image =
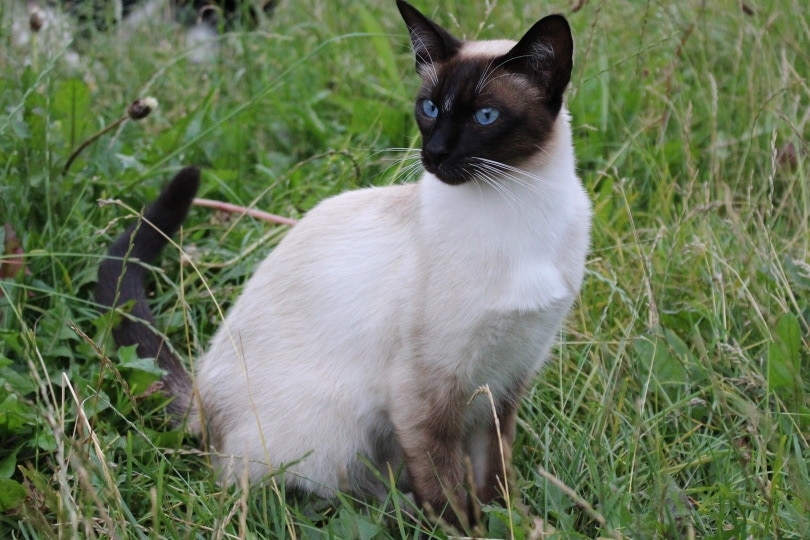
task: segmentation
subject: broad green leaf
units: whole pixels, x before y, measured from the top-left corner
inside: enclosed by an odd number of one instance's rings
[[[58,83],[51,102],[51,114],[55,119],[59,120],[63,130],[63,138],[74,148],[83,139],[91,134],[93,123],[96,115],[91,108],[91,97],[89,88],[81,79],[71,78]]]
[[[772,333],[773,340],[768,349],[768,388],[784,397],[792,397],[802,392],[802,388],[800,368],[802,340],[800,323],[793,313],[785,313],[778,321]]]
[[[1,460],[0,461],[0,479],[10,479],[16,469],[17,457],[17,451],[16,448],[13,452]]]
[[[23,503],[27,495],[27,491],[25,487],[18,482],[14,480],[4,478],[0,478],[0,512],[5,512],[14,509]]]
[[[679,386],[686,384],[688,379],[686,370],[681,359],[687,353],[687,347],[674,333],[667,331],[664,337],[649,335],[639,338],[634,345],[640,362],[644,368],[645,373],[650,372],[655,383],[662,386],[670,385]]]

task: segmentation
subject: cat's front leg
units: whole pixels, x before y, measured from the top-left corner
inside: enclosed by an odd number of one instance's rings
[[[497,425],[493,419],[487,424],[486,433],[481,434],[485,442],[479,448],[480,455],[471,455],[474,464],[481,464],[476,467],[476,488],[478,500],[485,504],[497,500],[504,501],[506,497],[505,489],[513,484],[512,479],[512,447],[515,437],[518,401],[516,395],[502,400],[495,410],[498,420]]]
[[[462,427],[464,402],[459,391],[445,380],[423,380],[400,390],[392,419],[402,449],[409,478],[417,503],[463,531],[470,524],[471,506],[465,483],[465,474]]]

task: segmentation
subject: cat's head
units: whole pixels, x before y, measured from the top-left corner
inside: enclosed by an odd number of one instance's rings
[[[562,15],[552,15],[541,19],[518,41],[461,41],[403,0],[396,0],[399,10],[409,30],[416,61],[416,69],[424,82],[416,98],[415,115],[422,137],[422,161],[425,168],[447,184],[458,185],[497,169],[505,173],[512,167],[519,167],[538,155],[551,136],[554,124],[563,104],[563,94],[570,80],[572,67],[573,41],[569,25]]]

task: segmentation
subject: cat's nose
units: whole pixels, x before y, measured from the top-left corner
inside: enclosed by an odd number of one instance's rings
[[[440,147],[435,145],[434,146],[428,145],[425,151],[426,156],[428,160],[432,165],[437,166],[441,164],[446,158],[450,153],[448,148],[444,146]]]
[[[451,146],[448,134],[439,129],[430,138],[424,149],[424,153],[426,158],[432,165],[437,166],[443,162],[451,152]]]

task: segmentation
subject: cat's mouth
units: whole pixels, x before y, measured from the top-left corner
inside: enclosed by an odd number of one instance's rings
[[[425,170],[437,177],[442,182],[449,185],[461,185],[471,180],[473,176],[467,172],[465,172],[463,168],[455,167],[448,167],[444,162],[437,165],[423,158],[422,162]]]

